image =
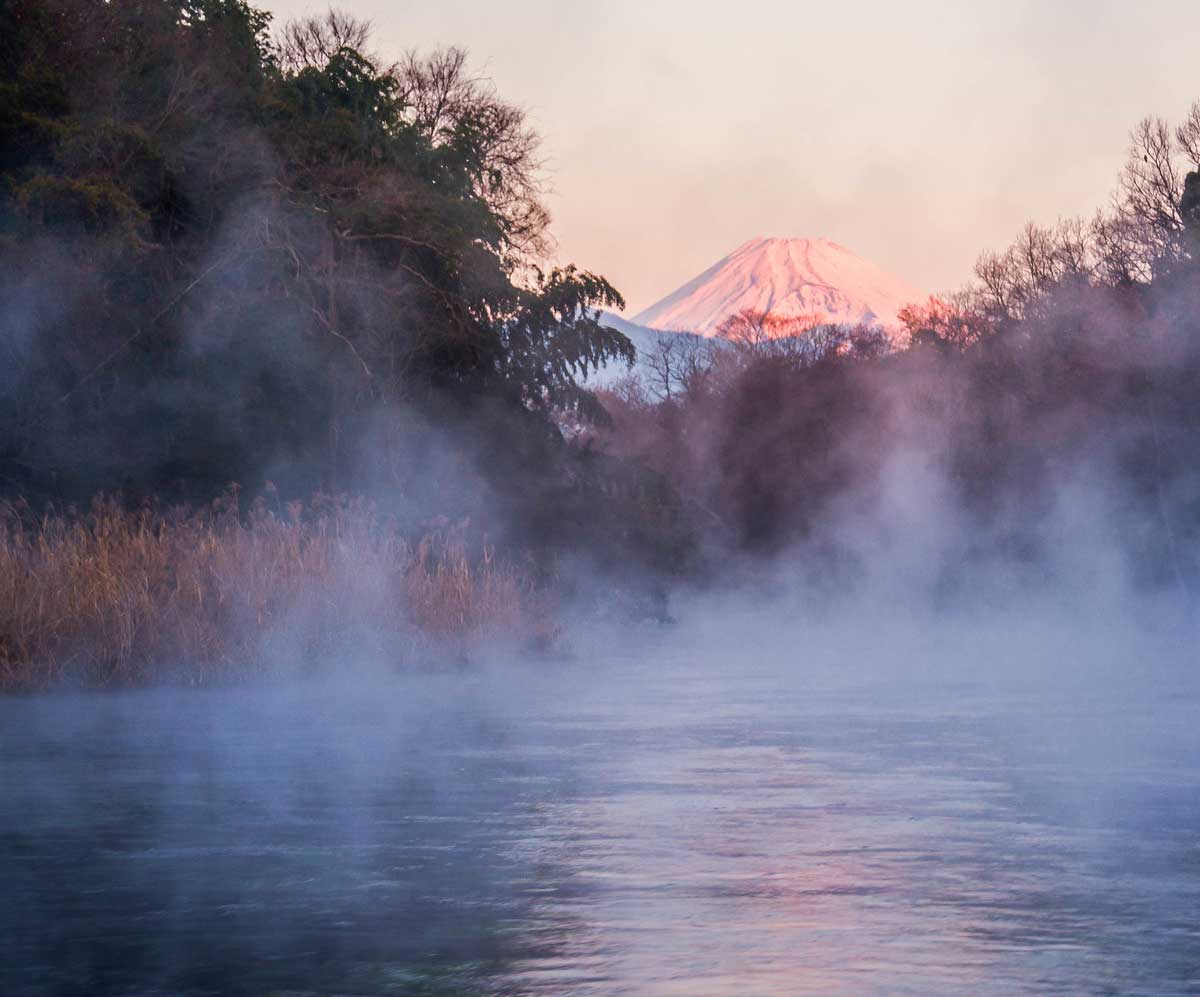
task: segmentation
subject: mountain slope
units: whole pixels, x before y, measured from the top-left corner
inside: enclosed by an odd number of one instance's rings
[[[913,286],[829,240],[758,238],[749,241],[689,282],[632,318],[636,324],[660,330],[685,330],[712,337],[723,320],[745,309],[784,317],[812,315],[819,322],[841,324],[865,323],[894,327],[898,324],[897,313],[904,305],[922,301],[926,297]]]
[[[583,378],[583,384],[594,390],[610,388],[620,380],[632,373],[638,379],[644,378],[647,372],[646,357],[654,351],[662,339],[679,335],[694,339],[690,334],[654,329],[634,323],[616,314],[605,311],[600,314],[601,323],[627,336],[636,348],[639,357],[632,370],[620,362],[607,364]]]

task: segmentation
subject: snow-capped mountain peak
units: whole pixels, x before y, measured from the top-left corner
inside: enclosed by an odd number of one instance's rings
[[[863,323],[895,328],[898,324],[897,312],[905,305],[922,301],[926,297],[909,283],[826,238],[756,238],[748,241],[689,282],[632,318],[635,323],[655,329],[696,332],[711,337],[726,318],[746,309],[783,318],[809,316],[816,322],[849,325]]]

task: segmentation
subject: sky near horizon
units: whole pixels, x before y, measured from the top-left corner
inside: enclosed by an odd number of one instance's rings
[[[544,142],[558,258],[606,275],[626,296],[632,316],[755,236],[828,237],[931,293],[953,289],[965,282],[978,252],[1006,245],[1028,219],[1051,224],[1060,216],[1090,214],[1108,200],[1125,155],[1128,130],[1147,113],[1178,121],[1199,94],[1200,4],[1181,0],[1008,0],[1002,3],[971,0],[827,0],[821,4],[792,0],[613,0],[587,4],[572,0],[338,0],[334,5],[374,23],[372,49],[385,58],[447,44],[466,46],[477,69],[493,78],[501,95],[527,109]],[[327,9],[308,0],[264,0],[279,20]]]

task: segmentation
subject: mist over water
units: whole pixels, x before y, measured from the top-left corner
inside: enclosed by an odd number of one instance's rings
[[[924,615],[905,607],[826,614],[820,623],[780,599],[733,606],[728,598],[677,605],[675,625],[576,632],[574,659],[553,665],[511,661],[456,675],[354,676],[225,690],[138,692],[9,700],[0,705],[0,860],[8,901],[0,914],[0,988],[6,993],[668,993],[1191,992],[1200,980],[1199,743],[1193,623],[1182,613],[1156,606],[1120,621],[1098,613]]]
[[[1196,993],[1200,988],[1200,622],[1200,102],[1175,130],[1153,118],[1136,127],[1115,203],[1092,220],[1027,227],[1012,248],[980,257],[973,290],[896,310],[906,334],[819,324],[776,338],[769,312],[731,315],[719,349],[687,336],[633,344],[603,318],[624,299],[604,277],[568,264],[554,269],[538,135],[458,49],[370,58],[368,23],[334,12],[271,32],[269,15],[240,3],[0,4],[0,131],[15,149],[0,170],[0,462],[0,690],[0,754],[0,995],[395,994]]]

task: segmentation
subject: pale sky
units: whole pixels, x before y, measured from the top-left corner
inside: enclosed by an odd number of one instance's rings
[[[1089,214],[1107,200],[1124,157],[1127,131],[1146,113],[1179,120],[1200,92],[1196,60],[1200,5],[1194,0],[987,0],[826,0],[820,4],[793,0],[607,0],[585,3],[574,0],[340,0],[335,5],[374,22],[374,50],[384,57],[443,44],[464,45],[506,98],[526,108],[544,140],[559,260],[606,275],[627,298],[631,316],[754,236],[828,237],[932,293],[962,284],[979,250],[1006,246],[1026,220],[1053,223],[1060,215]],[[265,0],[279,19],[326,9],[307,0]]]

